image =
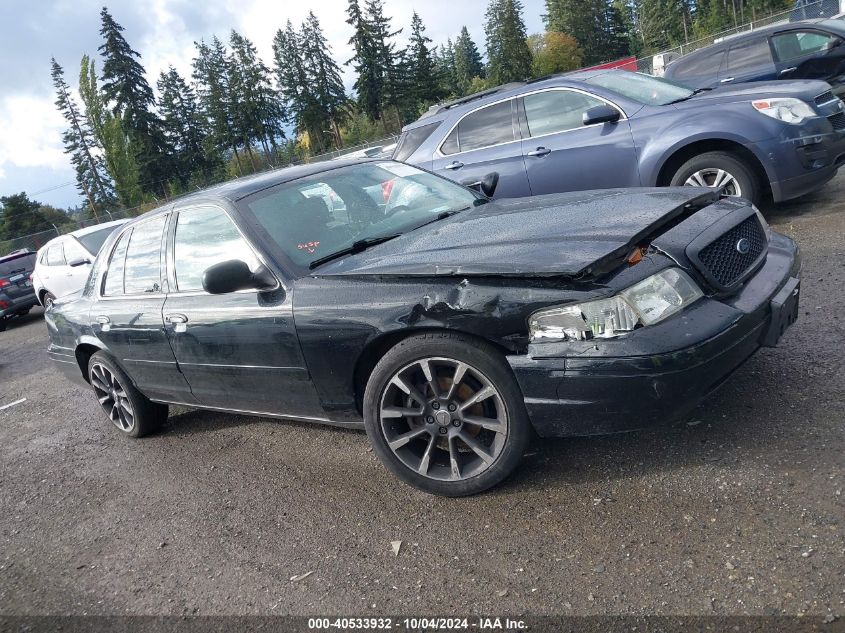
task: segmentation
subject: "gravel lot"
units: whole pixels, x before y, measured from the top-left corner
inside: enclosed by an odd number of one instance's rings
[[[376,460],[363,433],[297,423],[189,410],[173,410],[164,432],[137,442],[120,438],[100,412],[91,393],[64,381],[46,357],[47,335],[39,309],[0,333],[0,406],[25,397],[26,401],[0,413],[0,614],[508,614],[807,614],[815,618],[845,617],[845,540],[843,536],[845,465],[845,173],[815,195],[768,212],[772,225],[799,241],[805,258],[800,319],[776,349],[762,349],[725,387],[689,417],[672,427],[607,437],[544,442],[533,449],[516,475],[491,493],[459,501],[431,497],[398,483]],[[390,544],[403,541],[397,557]]]

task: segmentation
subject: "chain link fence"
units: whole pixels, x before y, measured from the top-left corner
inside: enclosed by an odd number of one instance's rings
[[[0,241],[0,256],[5,255],[20,250],[25,250],[36,251],[49,241],[60,234],[58,229],[54,228],[41,232],[4,241]]]

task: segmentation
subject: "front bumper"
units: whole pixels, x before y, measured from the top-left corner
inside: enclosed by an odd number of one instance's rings
[[[801,263],[797,246],[788,238],[773,233],[766,263],[737,293],[724,300],[704,298],[683,312],[665,321],[617,339],[531,345],[528,354],[507,357],[522,390],[529,416],[538,434],[543,437],[603,434],[631,430],[679,417],[687,413],[719,386],[762,345],[772,345],[797,316],[797,292]]]

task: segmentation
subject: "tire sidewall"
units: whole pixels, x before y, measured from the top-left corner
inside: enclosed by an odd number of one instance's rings
[[[107,353],[101,351],[93,354],[89,360],[88,367],[88,375],[91,376],[91,368],[96,364],[105,366],[110,372],[116,376],[127,395],[134,413],[134,425],[128,432],[117,427],[100,407],[101,411],[112,427],[122,435],[134,438],[138,438],[148,434],[155,430],[160,424],[158,413],[155,409],[155,403],[150,402],[144,395],[139,392],[130,378]],[[96,395],[92,385],[92,392]]]
[[[694,157],[683,164],[672,177],[670,186],[684,186],[685,181],[694,173],[704,169],[722,169],[732,175],[737,181],[740,187],[743,198],[750,200],[755,204],[759,204],[759,186],[751,169],[739,158],[727,153],[717,152],[708,152]]]
[[[446,496],[464,496],[479,493],[499,483],[515,469],[530,442],[532,433],[520,390],[512,373],[500,353],[488,344],[468,337],[447,333],[440,335],[436,333],[417,335],[407,338],[392,348],[376,365],[367,384],[363,404],[364,417],[366,432],[377,455],[392,473],[409,484],[430,493]],[[458,482],[439,481],[422,476],[405,466],[389,447],[382,431],[379,416],[381,398],[391,378],[404,367],[426,357],[443,357],[465,362],[484,374],[497,389],[508,416],[508,434],[504,448],[494,464],[478,475]]]

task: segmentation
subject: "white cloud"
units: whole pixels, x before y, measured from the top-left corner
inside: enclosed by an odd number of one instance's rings
[[[62,149],[61,136],[65,127],[63,119],[51,100],[29,95],[10,95],[0,99],[0,177],[3,177],[6,166],[24,167],[44,167],[55,169],[66,166],[68,160]]]

